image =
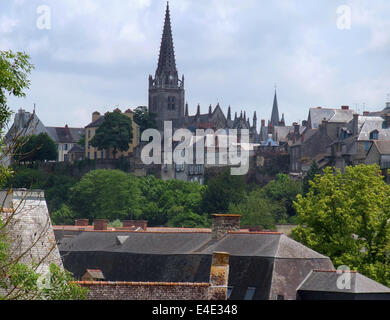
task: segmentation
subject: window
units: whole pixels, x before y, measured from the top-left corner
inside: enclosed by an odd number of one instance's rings
[[[97,152],[95,150],[94,155],[94,159],[97,159]]]
[[[379,136],[379,134],[378,130],[375,130],[371,132],[370,135],[370,140],[378,140]]]
[[[169,96],[168,99],[168,110],[175,110],[175,97],[173,96]]]
[[[68,144],[64,144],[64,150],[67,151],[68,149]]]
[[[245,295],[244,300],[252,300],[255,292],[256,290],[256,288],[254,287],[248,287],[246,292]]]
[[[227,291],[227,299],[229,299],[233,290],[233,287],[232,286],[228,286]]]
[[[88,152],[87,155],[88,155],[88,159],[90,159],[90,152]]]
[[[104,156],[104,151],[101,151],[101,157],[103,160]]]
[[[88,130],[88,138],[92,137],[91,136],[91,132],[92,131]]]
[[[371,142],[367,141],[365,143],[364,149],[365,147],[365,151],[369,151],[370,147],[370,143]]]

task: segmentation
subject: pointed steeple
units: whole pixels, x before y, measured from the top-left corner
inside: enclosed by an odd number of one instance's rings
[[[210,103],[209,108],[208,114],[210,118],[211,114],[212,116],[212,107]]]
[[[280,121],[282,126],[285,126],[285,122],[284,113],[282,115],[281,121]]]
[[[230,104],[228,108],[227,119],[230,120],[231,120],[231,109]]]
[[[254,111],[253,120],[253,126],[256,130],[257,126],[257,118],[256,111]]]
[[[156,72],[155,78],[159,80],[160,83],[167,84],[177,84],[178,80],[178,73],[176,67],[175,57],[171,26],[169,6],[169,3],[167,2],[163,32],[161,43],[160,50],[158,65]]]
[[[186,103],[185,108],[185,116],[188,117],[189,116],[188,109],[188,103]]]
[[[235,112],[235,116],[234,121],[238,120],[237,119],[237,112]]]
[[[245,121],[246,119],[246,111],[244,111],[244,117],[243,115]]]
[[[240,118],[241,120],[243,117],[243,113],[241,109]]]
[[[273,106],[271,118],[271,124],[274,126],[278,126],[279,124],[279,116],[278,105],[276,89],[275,87],[275,92]]]
[[[197,111],[196,115],[199,116],[200,114],[200,105],[199,103],[197,107]]]

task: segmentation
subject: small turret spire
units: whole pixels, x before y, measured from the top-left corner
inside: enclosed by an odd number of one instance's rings
[[[231,120],[231,109],[230,104],[228,108],[227,119],[230,120]]]

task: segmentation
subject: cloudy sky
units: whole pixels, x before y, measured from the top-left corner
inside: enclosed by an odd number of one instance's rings
[[[338,107],[348,105],[359,111],[383,109],[390,89],[390,0],[385,0],[195,0],[171,0],[170,5],[177,66],[179,73],[185,75],[186,98],[190,107],[190,113],[194,113],[199,102],[204,113],[211,103],[214,107],[218,101],[224,110],[230,105],[234,111],[246,110],[250,118],[257,110],[258,120],[270,118],[275,84],[277,84],[280,113],[285,113],[287,124],[305,119],[310,106]],[[26,98],[8,100],[14,111],[23,108],[31,111],[35,102],[38,115],[46,126],[63,126],[84,127],[89,123],[93,110],[103,112],[117,108],[125,109],[147,104],[148,74],[154,74],[157,64],[166,0],[0,0],[0,50],[9,49],[28,52],[35,67],[31,77],[32,84]],[[346,11],[337,11],[343,5],[351,9],[351,29],[340,29],[340,26],[348,26]],[[43,20],[42,4],[50,8],[51,20]],[[47,26],[50,21],[50,29],[41,29]]]

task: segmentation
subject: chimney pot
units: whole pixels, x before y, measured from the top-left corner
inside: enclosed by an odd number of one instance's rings
[[[147,230],[147,227],[148,221],[144,220],[124,220],[123,223],[123,227],[126,228],[130,228],[134,227],[136,228],[140,228],[145,231]]]
[[[89,224],[89,220],[87,219],[76,219],[75,222],[75,226],[88,226]]]
[[[349,106],[342,106],[341,109],[344,110],[349,110]]]
[[[98,219],[94,220],[94,230],[104,231],[107,230],[107,226],[108,220],[106,219]]]

